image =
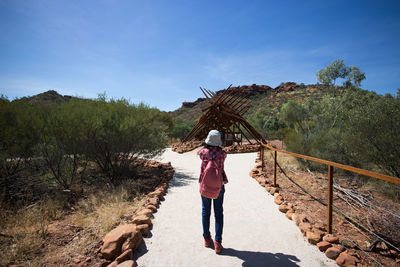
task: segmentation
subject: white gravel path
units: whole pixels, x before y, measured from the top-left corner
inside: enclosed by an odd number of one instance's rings
[[[170,161],[175,170],[174,178],[170,182],[169,189],[154,218],[151,232],[134,256],[138,266],[146,267],[161,266],[335,266],[334,261],[330,260],[314,246],[310,245],[304,238],[295,224],[286,218],[284,214],[279,212],[272,196],[265,191],[256,181],[250,178],[249,173],[255,164],[256,153],[238,154],[228,154],[225,164],[225,169],[230,182],[225,186],[224,208],[223,251],[219,256],[212,249],[203,247],[203,243],[201,219],[201,201],[198,189],[198,178],[200,170],[200,160],[196,154],[197,150],[183,154],[178,154],[168,149],[159,160],[166,162]],[[215,233],[213,211],[210,230],[214,239]]]

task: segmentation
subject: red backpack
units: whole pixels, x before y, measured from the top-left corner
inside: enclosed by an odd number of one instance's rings
[[[200,183],[200,194],[205,197],[213,199],[219,198],[218,197],[222,187],[223,182],[223,178],[222,174],[223,170],[218,169],[217,164],[215,161],[215,157],[210,160],[210,156],[209,150],[207,153],[207,157],[209,160],[204,171],[203,176]]]

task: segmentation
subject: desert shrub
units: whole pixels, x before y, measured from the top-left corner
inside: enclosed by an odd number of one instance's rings
[[[167,144],[167,132],[172,126],[172,121],[168,114],[142,104],[136,105],[131,105],[125,99],[107,101],[103,98],[99,98],[98,100],[91,102],[89,107],[94,115],[94,127],[91,133],[88,141],[89,147],[89,158],[94,161],[109,178],[113,184],[118,184],[121,180],[128,175],[130,171],[129,166],[133,159],[137,157],[151,157],[156,155],[163,151]]]
[[[35,119],[32,106],[28,103],[24,102],[11,102],[3,98],[0,102],[0,158],[1,162],[0,167],[0,173],[1,177],[7,177],[15,174],[22,169],[23,164],[33,155],[34,148],[38,141],[38,136],[34,129]]]
[[[318,101],[309,100],[302,104],[291,101],[282,106],[280,117],[289,128],[285,141],[289,150],[295,152],[368,169],[381,171],[394,176],[400,176],[400,149],[400,103],[399,94],[396,98],[390,95],[382,96],[356,88],[351,88],[344,95],[333,97],[328,96]],[[306,163],[311,167],[311,163]]]
[[[37,147],[37,152],[44,160],[53,180],[64,189],[69,189],[78,182],[82,182],[88,162],[88,147],[89,137],[93,128],[92,116],[90,116],[90,111],[84,101],[72,100],[70,102],[59,105],[47,105],[37,107],[37,112],[41,123],[36,126],[40,136],[40,142]]]

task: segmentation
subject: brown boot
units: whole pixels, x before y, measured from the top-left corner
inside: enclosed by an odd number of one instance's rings
[[[211,237],[206,237],[208,238],[204,238],[204,246],[207,247],[211,247],[212,241],[213,241]]]
[[[222,245],[222,243],[217,241],[214,241],[214,245],[215,251],[216,254],[220,254],[223,248]]]

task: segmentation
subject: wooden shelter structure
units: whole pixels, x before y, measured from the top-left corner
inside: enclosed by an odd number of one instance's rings
[[[207,136],[209,131],[215,129],[219,131],[223,134],[223,139],[224,145],[231,145],[234,143],[242,144],[243,138],[245,138],[251,145],[253,140],[260,145],[261,142],[266,143],[263,137],[242,117],[250,108],[250,104],[251,100],[247,98],[250,93],[242,87],[229,87],[218,94],[209,90],[200,87],[201,90],[206,97],[209,105],[202,110],[203,114],[197,123],[185,138],[183,141],[189,141],[193,139],[200,140],[204,140]]]

